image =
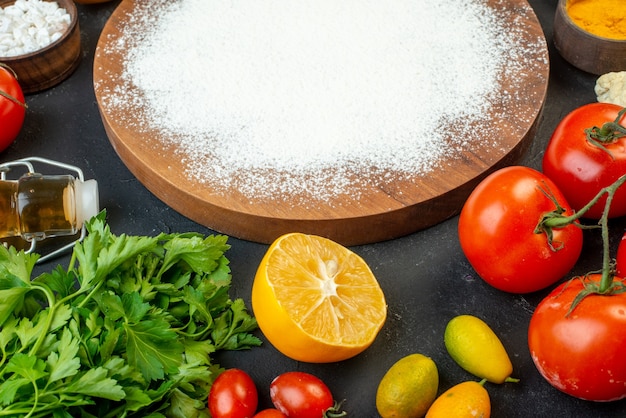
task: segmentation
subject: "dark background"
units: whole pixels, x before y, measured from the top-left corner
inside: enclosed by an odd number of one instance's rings
[[[387,322],[373,345],[358,357],[339,363],[315,365],[295,362],[278,353],[269,343],[249,351],[221,353],[215,359],[224,367],[237,367],[248,371],[256,382],[260,395],[260,407],[270,407],[268,387],[271,380],[282,372],[296,370],[311,372],[326,381],[337,399],[345,399],[345,409],[354,417],[377,417],[375,395],[378,382],[393,363],[405,355],[418,352],[432,357],[438,365],[441,391],[472,377],[457,366],[447,354],[443,342],[443,331],[448,320],[459,314],[472,314],[483,318],[500,336],[514,364],[514,375],[522,380],[518,384],[486,385],[492,398],[493,417],[607,417],[626,416],[626,402],[596,403],[576,399],[555,390],[539,375],[530,358],[527,346],[527,328],[533,310],[548,291],[525,295],[507,294],[494,289],[477,277],[461,251],[457,236],[457,217],[430,228],[402,238],[376,244],[353,247],[370,265],[386,295],[389,307]],[[111,147],[102,124],[93,90],[92,77],[93,56],[100,31],[119,1],[97,5],[78,5],[83,49],[82,61],[76,72],[61,84],[47,91],[27,96],[28,112],[22,132],[15,143],[0,155],[0,162],[32,156],[49,158],[81,167],[87,179],[94,178],[99,182],[101,207],[106,208],[111,228],[115,234],[155,235],[161,232],[197,231],[208,234],[213,232],[175,212],[156,198],[130,173]],[[551,70],[547,97],[534,142],[521,163],[538,169],[547,142],[557,123],[574,108],[596,100],[593,88],[597,77],[578,70],[564,61],[553,47],[552,24],[557,0],[529,0],[543,27],[550,52]],[[231,263],[233,278],[231,297],[242,297],[250,308],[250,293],[255,271],[268,246],[231,238],[229,242],[232,246],[227,255]],[[599,231],[587,231],[584,252],[572,274],[581,274],[601,267],[601,245]],[[626,224],[625,219],[613,221],[611,241],[613,255]],[[38,266],[37,270],[51,270],[57,263],[66,264],[67,256]]]

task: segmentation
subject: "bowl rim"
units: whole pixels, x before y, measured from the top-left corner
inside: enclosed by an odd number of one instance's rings
[[[595,40],[614,43],[619,44],[626,44],[626,39],[618,39],[597,35],[586,30],[574,22],[573,20],[567,11],[566,5],[570,0],[559,0],[557,5],[558,11],[556,12],[561,12],[563,19],[567,24],[571,26],[578,32],[590,38]]]
[[[70,16],[70,23],[63,35],[53,42],[37,50],[24,54],[5,57],[0,55],[0,62],[1,62],[10,66],[12,63],[30,59],[41,54],[43,54],[61,44],[73,33],[78,23],[78,14],[76,6],[73,0],[42,0],[44,1],[57,3],[60,7],[65,9]],[[14,4],[16,0],[0,0],[0,7],[4,8],[5,7]]]

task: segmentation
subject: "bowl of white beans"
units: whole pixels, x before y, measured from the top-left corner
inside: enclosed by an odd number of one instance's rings
[[[0,62],[9,66],[14,71],[25,94],[35,93],[57,85],[71,75],[80,63],[81,53],[81,43],[77,9],[73,0],[0,0]]]

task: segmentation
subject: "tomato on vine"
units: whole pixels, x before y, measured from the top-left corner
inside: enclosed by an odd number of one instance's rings
[[[595,272],[571,280],[558,286],[537,306],[531,318],[528,334],[528,343],[531,356],[539,372],[552,385],[565,393],[578,398],[596,401],[612,401],[626,398],[626,364],[623,352],[626,345],[626,283],[623,278],[616,276],[610,259],[608,224],[610,204],[618,190],[626,181],[626,173],[615,182],[604,188],[586,204],[576,216],[581,216],[604,196],[606,202],[599,223],[601,228],[603,247],[603,261],[600,273]]]
[[[609,186],[626,172],[626,109],[612,103],[591,103],[573,110],[558,124],[547,146],[543,159],[543,172],[557,185],[573,208],[578,211],[582,208],[603,188]],[[615,193],[609,214],[611,218],[626,215],[626,186]],[[602,198],[584,214],[586,218],[600,219],[607,198]]]
[[[3,151],[11,145],[17,137],[23,125],[26,107],[23,92],[19,84],[15,73],[7,66],[0,64],[0,152]]]
[[[531,356],[539,372],[551,385],[565,393],[578,398],[595,401],[611,401],[626,398],[626,361],[624,361],[624,348],[626,344],[626,283],[620,278],[615,278],[611,284],[614,294],[589,293],[578,299],[579,295],[591,286],[600,287],[602,274],[592,274],[562,284],[555,289],[539,304],[531,318],[528,335],[528,342]]]
[[[480,277],[491,285],[501,290],[513,293],[526,293],[536,291],[555,283],[566,275],[576,263],[582,250],[582,231],[576,222],[561,222],[559,216],[570,216],[574,214],[558,187],[545,175],[531,168],[519,166],[510,166],[496,171],[484,179],[469,196],[460,214],[458,228],[461,247],[469,262]]]

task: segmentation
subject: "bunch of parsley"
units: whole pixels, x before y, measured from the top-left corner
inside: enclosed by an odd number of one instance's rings
[[[209,357],[217,350],[235,350],[258,346],[261,341],[250,333],[257,328],[256,320],[248,314],[242,299],[231,300],[228,293],[231,279],[228,259],[223,255],[229,247],[226,236],[203,237],[197,234],[162,234],[157,237],[114,235],[106,224],[104,211],[87,224],[88,236],[75,246],[67,270],[60,266],[31,280],[31,275],[38,256],[0,246],[0,417],[207,417],[206,400],[210,386],[220,369]]]

